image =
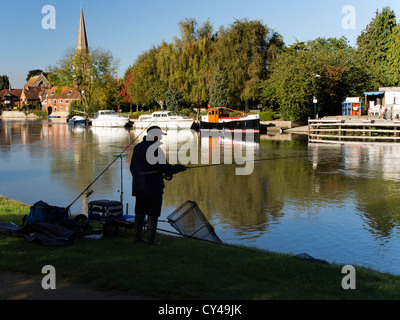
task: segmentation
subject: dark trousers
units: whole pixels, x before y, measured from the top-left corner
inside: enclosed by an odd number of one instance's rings
[[[162,196],[155,197],[136,197],[135,215],[134,234],[134,241],[143,241],[142,235],[144,224],[145,217],[148,216],[147,227],[147,239],[148,243],[154,243],[155,239],[158,222],[158,218],[161,214],[162,202]]]

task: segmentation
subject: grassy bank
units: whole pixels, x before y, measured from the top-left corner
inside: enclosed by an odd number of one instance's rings
[[[164,299],[231,299],[250,300],[273,299],[400,299],[400,277],[380,273],[356,266],[356,290],[344,290],[341,285],[344,276],[341,272],[343,266],[312,263],[287,255],[246,248],[239,248],[219,245],[201,241],[159,234],[157,239],[161,242],[162,246],[149,246],[145,244],[133,244],[132,239],[132,230],[122,229],[117,237],[97,240],[89,239],[78,239],[73,246],[63,247],[48,247],[27,242],[26,239],[0,235],[0,270],[21,272],[29,274],[41,275],[41,270],[44,265],[53,265],[56,269],[57,277],[75,282],[87,284],[94,289],[113,290],[136,293]],[[29,206],[0,197],[0,221],[20,223],[23,215],[29,213]]]

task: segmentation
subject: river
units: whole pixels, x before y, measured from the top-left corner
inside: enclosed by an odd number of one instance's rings
[[[399,191],[400,165],[400,143],[338,145],[308,143],[307,135],[271,134],[237,137],[233,135],[212,136],[194,132],[169,132],[163,139],[167,158],[171,163],[191,161],[188,166],[204,165],[178,174],[166,184],[161,220],[166,220],[167,216],[187,200],[195,201],[213,226],[219,238],[226,243],[247,245],[272,251],[295,254],[306,253],[316,258],[332,262],[370,267],[377,270],[400,275]],[[141,132],[119,128],[70,128],[64,120],[24,121],[0,120],[0,195],[29,204],[42,200],[52,205],[67,207],[98,177],[89,190],[94,190],[91,196],[82,195],[71,207],[72,214],[87,213],[88,202],[99,199],[120,200],[122,190],[124,208],[132,215],[135,198],[131,196],[131,178],[129,167],[133,148],[142,138]],[[124,159],[114,158],[127,147]],[[169,229],[167,223],[161,222],[159,227]],[[203,166],[214,162],[225,165]],[[113,165],[101,174],[114,161]]]

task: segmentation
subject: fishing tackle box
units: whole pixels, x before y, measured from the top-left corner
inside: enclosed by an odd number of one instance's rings
[[[108,219],[119,219],[123,217],[123,205],[120,201],[102,200],[95,200],[88,203],[88,218],[91,220],[100,220],[105,218]]]

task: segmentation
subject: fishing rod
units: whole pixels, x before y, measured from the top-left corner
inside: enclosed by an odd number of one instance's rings
[[[69,212],[70,207],[86,192],[87,192],[92,185],[117,161],[118,158],[122,157],[122,156],[127,149],[147,130],[154,122],[158,120],[156,117],[145,129],[144,129],[140,132],[138,136],[127,146],[125,148],[118,156],[116,156],[114,160],[97,176],[78,196],[70,205],[66,207],[67,212]],[[94,192],[89,192],[88,195],[92,193]]]
[[[253,162],[270,161],[274,160],[291,159],[298,159],[311,157],[313,156],[309,155],[307,156],[285,157],[266,158],[262,159],[257,159],[253,160]],[[220,166],[228,165],[232,165],[234,164],[226,163],[221,163],[217,164],[213,164],[201,165],[186,167],[186,169],[193,169],[209,167]],[[157,171],[151,171],[139,173],[142,175],[153,174],[161,173],[161,171],[155,170]],[[171,178],[167,176],[166,175],[166,180],[171,180]]]

